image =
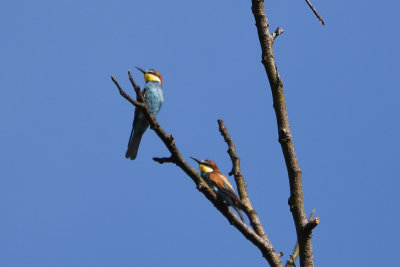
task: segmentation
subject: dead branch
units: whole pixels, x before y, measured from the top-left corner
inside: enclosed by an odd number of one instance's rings
[[[246,213],[249,217],[250,223],[257,234],[263,238],[267,238],[265,231],[260,221],[256,212],[253,208],[247,193],[247,186],[242,175],[240,164],[240,159],[237,155],[235,145],[228,131],[228,130],[224,124],[223,120],[219,119],[218,122],[219,126],[219,130],[224,139],[228,146],[228,153],[231,159],[232,163],[232,170],[229,174],[230,176],[234,175],[235,180],[238,189],[239,195],[246,208]]]
[[[324,24],[325,26],[325,24],[322,18],[317,11],[313,6],[309,0],[304,0],[306,1],[308,5],[319,20],[323,26]]]
[[[252,0],[252,10],[256,23],[262,54],[262,63],[266,71],[271,89],[278,128],[279,142],[281,146],[285,160],[289,180],[290,190],[289,204],[296,228],[297,238],[299,243],[300,257],[300,263],[301,267],[313,267],[313,256],[311,235],[304,232],[308,221],[304,210],[303,193],[301,177],[302,174],[299,166],[292,139],[286,106],[282,80],[279,75],[274,57],[273,49],[274,35],[270,33],[269,28],[268,20],[265,13],[264,4],[264,0]]]
[[[175,163],[176,165],[176,160],[172,157],[165,157],[161,158],[155,157],[152,159],[156,162],[161,163],[159,164],[170,163]]]
[[[295,247],[290,257],[285,265],[285,267],[289,267],[293,266],[296,267],[296,262],[295,264],[297,257],[298,259],[299,253],[299,244],[297,241]],[[309,222],[313,219],[313,217],[316,211],[315,208],[311,213],[308,219],[308,223]]]

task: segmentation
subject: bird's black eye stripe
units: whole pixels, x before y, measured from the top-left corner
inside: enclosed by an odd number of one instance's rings
[[[203,162],[202,164],[207,166],[211,168],[213,168],[213,167],[210,163],[206,162]]]

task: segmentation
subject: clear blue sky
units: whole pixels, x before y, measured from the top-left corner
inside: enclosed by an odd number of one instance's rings
[[[153,132],[148,131],[143,139],[137,160],[133,162],[124,158],[133,116],[133,107],[119,96],[109,76],[115,74],[123,88],[132,93],[126,73],[131,69],[136,80],[143,86],[143,76],[133,67],[156,68],[164,77],[165,102],[157,119],[166,131],[173,134],[183,155],[214,159],[225,174],[231,167],[226,145],[218,131],[216,120],[222,118],[235,141],[251,199],[276,250],[284,252],[286,261],[295,244],[295,230],[287,202],[289,195],[288,180],[278,139],[270,91],[261,61],[261,54],[250,1],[40,1],[5,1],[0,11],[0,78],[1,82],[0,101],[0,267],[104,266],[267,266],[260,252],[226,221],[196,189],[192,181],[174,165],[159,165],[151,160],[153,156],[169,156],[167,150]],[[400,4],[395,1],[312,1],[327,23],[321,26],[303,0],[291,1],[266,1],[271,28],[282,27],[286,31],[275,42],[276,59],[285,87],[290,122],[296,150],[303,173],[304,194],[307,214],[315,208],[321,220],[313,235],[315,266],[384,266],[398,262],[399,221],[398,200],[399,177],[398,166],[400,144],[398,66],[399,58],[398,13]]]

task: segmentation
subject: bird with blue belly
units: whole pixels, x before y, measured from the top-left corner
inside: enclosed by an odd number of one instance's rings
[[[229,181],[226,176],[219,172],[218,167],[213,160],[199,160],[195,158],[190,157],[199,164],[199,167],[201,176],[205,181],[217,195],[225,204],[234,208],[239,215],[242,221],[244,222],[244,217],[240,210],[245,210],[244,205],[235,192],[233,187]]]
[[[161,74],[157,71],[153,69],[144,70],[138,67],[136,68],[144,74],[144,78],[146,83],[143,91],[145,100],[150,110],[155,117],[158,114],[164,101],[164,97],[162,87],[162,78]],[[144,133],[149,126],[149,124],[144,115],[140,110],[141,109],[136,108],[135,110],[133,124],[125,157],[133,160],[136,158],[141,139]]]

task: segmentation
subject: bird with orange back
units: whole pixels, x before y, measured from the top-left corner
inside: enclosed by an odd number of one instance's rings
[[[240,210],[244,210],[244,205],[235,192],[233,187],[229,181],[226,176],[219,172],[218,167],[213,160],[199,160],[195,158],[190,157],[199,164],[199,167],[201,176],[212,189],[216,192],[218,197],[226,204],[233,207],[236,211],[244,223],[244,217]]]

